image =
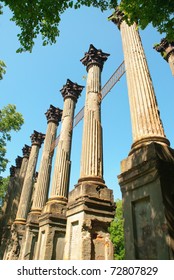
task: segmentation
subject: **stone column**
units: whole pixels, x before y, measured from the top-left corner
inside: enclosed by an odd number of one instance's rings
[[[102,132],[100,111],[101,97],[101,73],[104,63],[109,55],[97,49],[91,44],[89,50],[81,60],[82,63],[86,66],[88,74],[87,81],[86,96],[84,116],[84,124],[82,146],[81,167],[80,178],[74,190],[70,192],[68,201],[67,212],[67,227],[65,244],[64,259],[74,260],[111,259],[113,258],[113,249],[108,232],[108,228],[110,223],[114,217],[115,205],[114,207],[113,194],[106,186],[103,177]]]
[[[174,42],[168,42],[168,40],[166,39],[162,39],[160,43],[154,46],[154,49],[159,52],[160,52],[162,57],[168,62],[171,69],[172,74],[174,77]]]
[[[121,173],[118,177],[123,197],[123,208],[125,223],[124,222],[125,239],[126,259],[173,259],[174,238],[174,151],[169,147],[170,143],[166,138],[160,117],[154,90],[140,36],[138,32],[136,24],[128,26],[124,19],[124,14],[117,8],[115,12],[110,18],[120,29],[125,61],[127,82],[132,124],[133,142],[132,148],[128,157],[121,162]]]
[[[70,164],[70,159],[72,136],[73,122],[75,106],[78,98],[84,86],[81,86],[76,83],[74,83],[68,79],[66,85],[65,84],[61,90],[61,93],[64,99],[64,105],[62,119],[62,123],[60,135],[58,144],[53,175],[50,198],[45,206],[39,219],[39,235],[36,255],[36,259],[63,259],[64,239],[66,227],[66,209],[68,193],[69,186]]]
[[[64,99],[64,105],[62,119],[62,123],[59,141],[58,143],[55,164],[54,168],[53,179],[50,198],[49,201],[58,200],[67,202],[68,191],[69,187],[70,165],[71,164],[70,159],[72,138],[73,122],[75,106],[77,100],[81,93],[83,88],[84,87],[72,82],[68,78],[66,85],[65,84],[61,90],[61,93]]]
[[[24,181],[22,191],[19,205],[15,221],[15,224],[25,224],[26,222],[27,217],[29,209],[30,201],[32,192],[33,182],[33,178],[35,171],[36,166],[39,152],[40,147],[44,140],[45,136],[45,135],[36,131],[33,131],[35,132],[31,135],[31,139],[32,145],[29,160],[25,178]]]
[[[15,221],[14,222],[11,227],[11,239],[5,254],[4,259],[7,259],[14,260],[19,258],[22,240],[25,230],[26,221],[30,205],[30,201],[32,192],[33,182],[33,177],[34,175],[37,162],[39,150],[43,141],[45,137],[45,135],[36,131],[34,131],[34,132],[31,136],[32,147],[31,148],[29,160],[23,185],[18,209]]]
[[[24,179],[26,172],[29,157],[31,148],[27,145],[26,144],[22,150],[23,154],[23,158],[19,157],[16,160],[16,167],[14,166],[13,165],[10,169],[10,181],[7,193],[7,197],[3,206],[3,223],[4,227],[3,232],[4,232],[3,237],[4,248],[8,248],[7,243],[10,242],[11,237],[10,232],[10,230],[11,226],[15,219],[19,203]],[[1,253],[5,251],[4,250],[1,245]],[[21,161],[22,158],[22,163]]]
[[[145,144],[147,144],[153,141],[160,143],[163,145],[169,145],[169,141],[166,139],[162,123],[161,121],[152,81],[148,67],[147,62],[141,40],[136,24],[129,26],[127,24],[123,19],[123,13],[117,10],[110,18],[120,29],[125,62],[126,73],[128,89],[129,100],[131,117],[132,127],[133,143],[132,148],[137,148]]]
[[[53,142],[54,142],[56,137],[57,127],[61,119],[62,114],[62,110],[51,105],[50,106],[50,107],[46,113],[45,113],[47,120],[48,125],[45,139],[44,144],[40,167],[39,169],[39,173],[37,181],[37,189],[36,189],[32,207],[31,212],[39,211],[39,214],[46,202],[48,194],[48,190],[50,181],[50,176],[51,172],[52,162],[53,153],[50,153],[51,146]]]
[[[37,190],[37,184],[39,172],[38,174],[37,170],[34,174],[33,179],[33,185],[32,194],[30,202],[31,207],[30,205],[29,209],[30,207],[30,210],[31,211],[33,204],[35,196],[36,196],[35,193]],[[28,218],[31,212],[30,211],[28,215],[27,218],[28,221]]]
[[[31,150],[31,147],[25,144],[22,150],[23,153],[23,157],[20,171],[19,176],[19,177],[21,188],[22,189],[23,184],[27,169],[28,163],[29,158]]]
[[[100,109],[101,97],[101,73],[104,62],[108,59],[109,54],[104,53],[100,50],[98,50],[91,44],[89,50],[85,55],[86,56],[80,60],[87,67],[88,77],[87,75],[86,97],[84,113],[84,124],[82,146],[81,165],[81,169],[79,182],[86,181],[97,181],[104,185],[103,174],[103,165],[102,142],[102,138],[101,115]]]
[[[8,217],[7,224],[12,225],[15,219],[18,207],[20,198],[22,187],[20,183],[20,174],[22,166],[23,158],[19,156],[18,156],[15,161],[16,162],[15,173],[15,177],[14,184],[12,192],[12,196],[9,210],[8,211]]]
[[[22,150],[23,154],[23,158],[19,157],[16,160],[16,167],[18,171],[18,176],[16,176],[15,183],[15,187],[13,191],[13,197],[11,206],[10,211],[10,219],[9,223],[12,224],[14,221],[15,220],[19,204],[24,180],[28,164],[29,157],[31,149],[32,148],[27,145],[25,145]]]
[[[33,259],[34,257],[38,236],[39,226],[39,222],[38,218],[41,213],[41,211],[45,204],[47,200],[49,187],[52,164],[53,152],[50,152],[51,147],[56,138],[57,128],[62,116],[62,110],[51,105],[45,114],[47,119],[47,130],[45,138],[41,161],[38,174],[37,183],[35,183],[35,190],[33,196],[33,201],[31,211],[28,215],[26,229],[25,237],[24,237],[22,249],[20,259]]]
[[[21,168],[23,158],[21,156],[17,156],[17,158],[15,160],[16,164],[16,168],[20,170]]]

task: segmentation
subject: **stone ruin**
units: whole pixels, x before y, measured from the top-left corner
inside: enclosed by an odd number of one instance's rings
[[[113,196],[113,191],[107,187],[103,177],[103,155],[101,113],[101,73],[105,62],[109,55],[91,44],[88,51],[81,60],[87,71],[86,96],[84,115],[80,177],[73,190],[69,193],[69,182],[71,162],[71,147],[75,106],[84,87],[68,79],[66,83],[60,91],[64,101],[64,106],[62,110],[51,105],[45,114],[48,124],[46,134],[34,131],[31,137],[31,147],[26,145],[23,149],[23,157],[17,157],[16,166],[11,167],[10,181],[3,207],[0,223],[0,258],[6,260],[113,260],[113,246],[107,229],[114,218],[116,208]],[[137,30],[136,23],[128,27],[121,12],[117,8],[113,15],[108,18],[120,29],[123,47],[131,117],[133,141],[128,157],[121,162],[121,172],[118,178],[122,194],[123,206],[126,259],[131,260],[165,260],[174,259],[174,151],[165,135],[158,108],[155,94],[140,36]],[[52,147],[55,142],[57,127],[61,120],[61,131],[57,149],[50,195],[48,195],[52,165],[53,151]],[[35,172],[39,150],[44,141],[44,144],[38,176]],[[171,59],[173,52],[170,47],[169,64],[172,65]],[[163,48],[167,45],[163,43]]]

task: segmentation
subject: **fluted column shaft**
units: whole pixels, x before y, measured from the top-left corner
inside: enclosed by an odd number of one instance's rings
[[[36,165],[37,160],[39,151],[39,147],[35,145],[33,145],[31,149],[30,157],[29,159],[28,166],[26,174],[24,181],[21,197],[18,210],[17,212],[16,221],[19,220],[23,220],[25,221],[27,216],[28,210],[29,205],[32,191],[33,179],[33,175],[35,171]]]
[[[69,182],[70,164],[70,156],[71,148],[72,134],[73,122],[75,105],[76,101],[70,98],[66,98],[64,104],[62,119],[62,123],[60,136],[57,148],[56,160],[55,161],[53,180],[51,194],[50,198],[57,197],[63,197],[67,198],[67,194]]]
[[[50,200],[54,199],[59,199],[67,201],[68,191],[69,187],[70,165],[71,164],[70,160],[71,146],[72,140],[73,122],[75,106],[78,98],[83,88],[83,87],[73,83],[68,79],[66,85],[62,88],[61,92],[64,99],[64,106],[63,110],[61,130],[58,144],[56,157],[53,176]]]
[[[39,133],[36,132],[38,139],[38,133],[41,139],[38,140],[34,139],[32,145],[29,159],[26,173],[24,181],[21,195],[18,209],[16,217],[15,222],[16,223],[26,222],[27,215],[29,210],[31,196],[32,192],[33,182],[33,178],[35,171],[38,157],[39,151],[41,144],[43,141],[43,134]],[[34,133],[31,137],[36,133],[34,131]]]
[[[101,99],[101,73],[104,62],[110,54],[103,53],[101,50],[97,50],[91,43],[89,50],[81,61],[87,68],[88,75],[87,78],[86,93],[86,97],[84,113],[84,123],[82,143],[81,166],[79,182],[84,181],[91,181],[96,180],[104,184],[103,175],[103,149],[102,138],[101,115],[100,109]]]
[[[101,94],[101,70],[98,65],[94,65],[89,68],[88,73],[86,91],[86,97],[84,115],[84,125],[82,142],[82,146],[81,165],[80,178],[91,177],[96,177],[103,178],[103,166],[102,143],[102,137],[101,116],[100,112]]]
[[[31,210],[32,212],[35,211],[41,211],[41,210],[45,204],[47,199],[50,180],[50,178],[52,163],[53,153],[50,153],[52,143],[55,141],[57,130],[58,122],[61,120],[62,110],[59,109],[52,106],[51,106],[49,110],[47,111],[48,119],[48,124],[45,138],[44,143],[43,151],[37,181],[37,187],[34,194],[33,203]],[[53,109],[54,107],[54,117],[53,119],[52,115],[50,119],[50,114]]]
[[[165,137],[163,126],[160,117],[154,90],[148,67],[140,36],[135,23],[129,27],[126,22],[122,21],[120,25],[121,36],[122,40],[125,63],[127,79],[130,108],[132,124],[133,142],[134,142],[133,147],[137,146],[143,142],[155,141],[164,144],[169,144],[168,140]]]
[[[28,162],[29,158],[27,157],[23,157],[22,163],[19,175],[20,182],[22,183],[23,179],[24,180],[27,168],[28,164]]]

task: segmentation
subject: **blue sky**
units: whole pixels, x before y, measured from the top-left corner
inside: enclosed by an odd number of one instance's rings
[[[81,64],[80,60],[88,50],[91,43],[96,47],[110,54],[110,56],[104,66],[102,74],[102,86],[107,81],[116,69],[123,62],[123,56],[120,32],[115,25],[107,20],[107,17],[112,14],[112,10],[102,13],[97,9],[93,8],[82,8],[79,10],[69,10],[62,15],[60,27],[60,36],[55,45],[42,47],[41,38],[37,39],[32,54],[28,53],[16,54],[16,50],[19,46],[17,38],[18,29],[13,22],[9,21],[10,13],[6,7],[3,14],[0,18],[1,41],[0,48],[0,59],[5,61],[7,68],[7,72],[4,78],[0,83],[1,103],[1,108],[9,103],[17,105],[17,110],[23,114],[25,122],[21,130],[17,133],[12,133],[12,141],[8,143],[7,150],[7,157],[10,161],[4,176],[9,175],[9,167],[15,164],[15,159],[18,155],[22,157],[22,149],[25,144],[31,145],[30,137],[34,129],[45,134],[47,125],[46,118],[44,114],[51,104],[59,108],[63,108],[63,101],[60,90],[68,78],[77,83],[85,86],[86,82],[82,77],[87,74],[85,67]],[[108,187],[113,189],[115,198],[121,198],[120,188],[118,184],[117,175],[120,174],[120,161],[128,156],[132,142],[131,125],[126,80],[125,74],[112,90],[105,98],[102,103],[103,148],[104,156],[104,178]],[[153,48],[153,44],[159,42],[162,37],[155,29],[149,27],[144,31],[140,32],[155,90],[159,108],[165,131],[167,137],[171,143],[172,148],[174,145],[174,105],[173,79],[169,66]],[[70,191],[79,180],[83,121],[73,130],[73,137],[71,157],[72,162],[70,184]],[[85,88],[76,106],[75,115],[84,106],[85,94]],[[41,149],[37,167],[37,171],[39,171],[40,160],[42,149]],[[59,125],[58,135],[60,130]]]

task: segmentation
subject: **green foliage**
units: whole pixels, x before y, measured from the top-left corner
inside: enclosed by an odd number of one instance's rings
[[[8,105],[2,108],[2,109],[0,112],[0,173],[5,170],[8,160],[9,159],[5,158],[6,153],[6,149],[7,141],[10,141],[11,139],[11,131],[19,131],[21,127],[24,122],[24,120],[21,114],[17,112],[16,111],[16,106],[11,104]]]
[[[65,12],[68,8],[73,8],[77,9],[84,5],[89,7],[91,6],[99,8],[103,11],[109,8],[116,7],[117,1],[113,0],[108,1],[102,0],[78,0],[74,1],[68,0],[63,0],[59,1],[53,0],[27,0],[23,1],[5,0],[0,0],[4,5],[9,7],[13,14],[11,20],[15,22],[17,26],[21,29],[21,33],[17,35],[21,45],[17,52],[27,51],[31,52],[34,45],[34,41],[40,33],[43,41],[43,45],[52,44],[56,42],[56,39],[59,34],[59,25],[61,18],[61,14]]]
[[[115,8],[120,1],[114,0],[104,1],[106,0],[60,0],[62,1],[54,0],[25,0],[21,1],[7,0],[0,0],[0,2],[9,7],[13,14],[11,20],[14,21],[21,31],[18,37],[20,43],[20,47],[17,52],[29,51],[31,52],[34,45],[34,41],[40,33],[42,37],[43,45],[51,44],[55,43],[60,32],[59,29],[59,25],[61,20],[61,16],[66,10],[71,8],[78,9],[83,6],[99,8],[102,12],[106,10]],[[127,22],[130,24],[137,22],[140,28],[144,29],[150,22],[161,33],[166,33],[166,38],[170,41],[174,41],[174,20],[173,16],[174,12],[174,1],[172,0],[133,0],[121,0],[120,9],[124,11]],[[0,4],[0,15],[2,12],[2,7]]]
[[[147,0],[149,1],[143,0],[122,0],[120,5],[120,9],[125,13],[126,19],[129,24],[131,24],[136,21],[141,29],[145,29],[149,23],[151,23],[153,27],[157,28],[157,29],[160,34],[165,32],[166,36],[165,36],[168,41],[174,41],[174,1],[172,0]]]
[[[7,178],[2,178],[0,175],[0,207],[3,203],[3,199],[4,200],[7,189],[9,184],[10,179],[9,175]]]
[[[114,246],[114,258],[118,260],[123,260],[125,256],[124,239],[124,233],[123,224],[124,222],[123,217],[122,204],[122,200],[117,200],[116,203],[117,208],[116,209],[116,214],[114,219],[111,224],[109,228],[110,235],[111,237],[111,241],[113,242]]]
[[[6,72],[5,67],[6,69],[6,66],[4,62],[0,60],[0,80],[4,79],[3,78],[3,76]]]
[[[56,42],[56,40],[59,35],[59,25],[61,20],[61,16],[66,10],[71,8],[78,9],[83,6],[100,8],[101,12],[105,10],[115,8],[120,1],[114,0],[104,1],[106,0],[63,0],[59,1],[53,0],[27,0],[23,1],[5,0],[0,0],[5,5],[9,7],[13,14],[11,20],[15,22],[17,26],[21,29],[21,33],[17,35],[21,46],[16,52],[29,51],[31,52],[34,45],[34,41],[40,33],[43,41],[43,45],[52,44]],[[174,41],[174,20],[173,16],[174,10],[174,0],[168,0],[164,1],[162,0],[122,0],[120,6],[121,10],[125,12],[126,19],[130,24],[136,21],[143,30],[150,22],[161,33],[166,33],[166,38],[170,41]],[[2,12],[2,7],[0,4],[0,15]]]

